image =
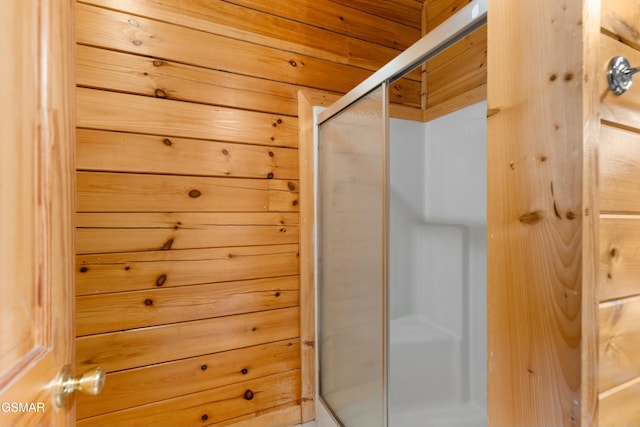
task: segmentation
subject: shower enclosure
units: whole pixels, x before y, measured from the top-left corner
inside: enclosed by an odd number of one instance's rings
[[[348,427],[383,427],[486,426],[486,103],[480,103],[427,123],[389,118],[389,86],[486,22],[486,2],[475,0],[318,116],[317,275],[318,394],[320,405],[328,411],[337,425]]]

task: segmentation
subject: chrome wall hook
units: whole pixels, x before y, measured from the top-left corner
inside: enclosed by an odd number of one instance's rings
[[[609,65],[608,78],[609,87],[615,94],[620,95],[629,90],[633,82],[633,76],[636,72],[640,71],[640,67],[635,68],[631,68],[628,60],[625,57],[617,56],[612,58]]]

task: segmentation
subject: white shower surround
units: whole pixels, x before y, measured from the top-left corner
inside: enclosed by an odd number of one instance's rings
[[[427,123],[390,119],[390,297],[389,427],[463,426],[478,427],[486,424],[486,104],[482,102]]]

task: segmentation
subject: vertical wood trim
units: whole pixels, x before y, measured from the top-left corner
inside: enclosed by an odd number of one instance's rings
[[[583,199],[582,260],[582,304],[581,383],[580,396],[581,424],[586,427],[598,426],[598,358],[599,352],[598,339],[599,335],[598,286],[600,258],[599,247],[599,161],[600,123],[599,79],[601,76],[599,68],[600,28],[601,11],[600,0],[585,0],[582,13],[584,30],[582,51],[583,57],[583,169],[582,173],[583,179],[582,191]]]
[[[314,272],[315,268],[314,255],[314,181],[313,128],[313,107],[310,101],[303,92],[298,92],[299,135],[298,146],[300,190],[300,276],[301,284],[300,301],[301,377],[301,403],[302,423],[315,419],[316,374],[315,369],[315,283]]]
[[[488,415],[490,426],[580,426],[582,410],[580,406],[582,345],[581,326],[583,256],[583,158],[584,153],[583,54],[583,25],[585,2],[562,3],[551,0],[524,2],[520,0],[489,0],[488,51],[488,271]]]
[[[340,97],[333,94],[304,91],[298,91],[298,114],[299,134],[298,147],[300,213],[300,324],[301,356],[301,395],[302,423],[315,419],[316,373],[315,298],[315,234],[314,230],[315,218],[315,210],[314,197],[315,190],[314,167],[314,129],[313,106],[326,106],[336,101]]]

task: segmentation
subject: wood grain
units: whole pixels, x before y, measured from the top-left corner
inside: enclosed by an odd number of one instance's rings
[[[107,375],[104,389],[99,396],[77,395],[77,418],[81,419],[176,397],[183,395],[247,381],[299,368],[299,354],[300,348],[298,340],[294,339],[211,354],[111,373]],[[130,392],[135,389],[135,393]]]
[[[607,0],[602,2],[602,28],[622,39],[626,43],[640,50],[640,1],[636,0]]]
[[[445,21],[459,10],[468,4],[472,0],[427,0],[423,3],[426,10],[427,21],[426,24],[427,32],[432,30]]]
[[[196,393],[147,405],[80,420],[77,426],[103,426],[107,425],[116,427],[145,426],[172,427],[178,425],[198,426],[207,423],[220,422],[243,415],[260,411],[294,401],[299,393],[299,370],[291,371],[210,390]],[[251,399],[245,398],[248,392]]]
[[[421,4],[415,1],[403,2],[388,0],[383,0],[376,2],[372,2],[365,0],[330,0],[335,3],[352,8],[405,25],[421,30]]]
[[[640,184],[638,180],[640,176],[640,133],[635,132],[604,125],[601,130],[600,183],[601,212],[606,213],[629,213],[640,212]]]
[[[80,296],[76,298],[76,335],[80,336],[174,323],[297,306],[299,302],[299,276],[285,277],[164,288],[120,293]],[[118,307],[119,316],[113,316],[113,307]]]
[[[610,301],[640,294],[640,216],[608,216],[600,218],[600,287],[599,291],[600,301]]]
[[[124,174],[77,172],[77,212],[232,212],[236,211],[247,212],[292,212],[298,210],[297,182],[292,181],[172,176],[163,175]]]
[[[85,254],[120,252],[133,252],[151,250],[186,249],[269,244],[298,242],[298,218],[296,213],[209,213],[180,212],[182,213],[76,213],[76,254]]]
[[[301,419],[301,409],[298,403],[291,403],[248,414],[219,423],[214,424],[213,427],[288,427],[296,424]]]
[[[635,297],[626,299],[600,304],[600,330],[599,381],[601,393],[611,388],[640,376],[640,361],[637,356],[640,349],[640,331],[637,326],[640,322],[640,297]]]
[[[491,23],[488,27],[488,137],[488,290],[488,419],[491,426],[581,426],[581,400],[582,320],[581,316],[583,205],[583,100],[582,96],[583,38],[583,9],[580,3],[562,5],[554,1],[527,2],[490,0]],[[513,73],[513,52],[527,52],[519,60],[518,73]],[[559,39],[563,40],[561,48],[553,49]]]
[[[77,88],[76,99],[78,111],[76,122],[78,127],[85,128],[158,135],[163,135],[168,138],[175,137],[196,138],[230,142],[237,142],[271,146],[289,147],[293,148],[297,147],[296,133],[297,129],[297,118],[290,117],[176,101],[167,99],[154,98],[82,88]]]
[[[76,82],[78,86],[103,89],[155,97],[159,95],[171,99],[293,116],[297,114],[296,93],[301,86],[183,64],[166,60],[145,57],[88,46],[78,45],[76,49]]]
[[[640,425],[640,406],[637,405],[638,395],[640,392],[640,382],[637,377],[623,388],[615,392],[602,397],[600,401],[600,416],[598,420],[598,426],[603,427],[615,427],[628,426],[630,427]]]
[[[382,45],[371,39],[346,35],[324,28],[325,22],[315,22],[309,17],[302,19],[288,19],[252,8],[238,5],[222,0],[210,0],[206,2],[165,2],[158,0],[146,0],[131,2],[124,0],[83,0],[82,2],[159,21],[168,22],[189,28],[290,52],[293,52],[342,64],[350,65],[374,71],[397,55],[401,49]],[[417,33],[415,39],[420,38]]]
[[[96,366],[100,366],[108,373],[162,362],[224,351],[298,337],[299,333],[298,317],[299,309],[295,307],[231,316],[165,325],[149,328],[136,329],[123,332],[84,336],[76,339],[77,357],[77,369],[82,372]],[[166,345],[179,342],[179,345]]]
[[[269,0],[228,0],[232,3],[300,22],[310,22],[325,29],[352,37],[371,41],[378,44],[400,50],[404,50],[420,38],[420,30],[379,17],[327,0],[302,0],[296,3],[288,2],[282,2],[274,3]]]
[[[78,159],[76,166],[78,170],[85,170],[115,172],[128,172],[181,175],[279,179],[298,179],[297,151],[290,148],[267,147],[243,144],[225,143],[207,140],[200,140],[91,130],[78,128],[76,135],[77,139],[76,151]]]
[[[154,57],[160,59],[169,58],[173,61],[288,83],[341,92],[347,92],[371,74],[370,70],[285,51],[173,25],[157,21],[80,4],[77,6],[77,41],[81,44],[93,46],[102,46],[110,49]],[[213,50],[217,55],[210,55]]]
[[[298,274],[298,245],[275,245],[271,246],[236,247],[211,249],[173,250],[151,252],[124,253],[93,255],[76,256],[76,295],[91,295],[102,293],[142,290],[209,283],[295,275]]]

